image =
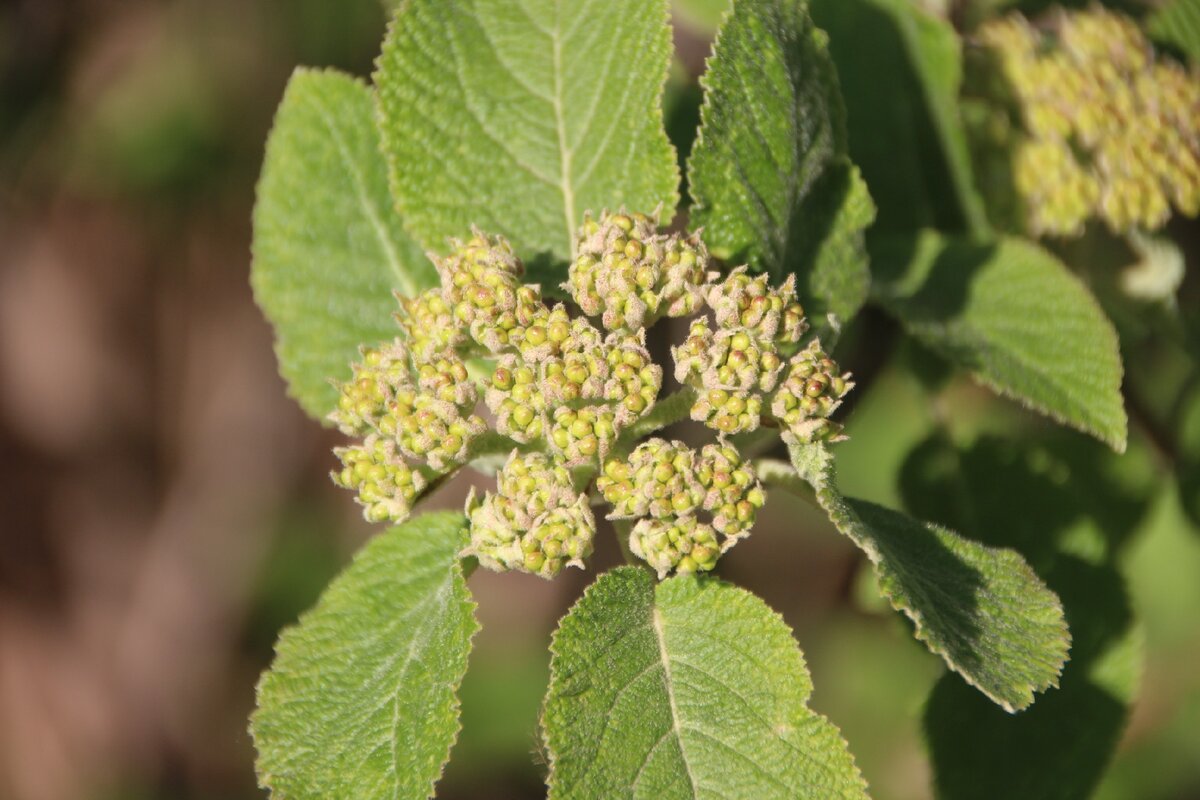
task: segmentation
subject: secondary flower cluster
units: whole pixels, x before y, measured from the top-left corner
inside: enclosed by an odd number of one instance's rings
[[[594,547],[594,503],[608,502],[608,518],[627,526],[629,550],[662,575],[713,569],[720,554],[748,534],[766,497],[754,471],[728,437],[766,425],[803,441],[840,438],[840,427],[829,419],[853,384],[814,340],[800,346],[808,327],[791,279],[778,288],[740,267],[720,281],[700,237],[663,231],[653,216],[620,212],[585,220],[564,288],[583,315],[544,300],[540,286],[522,283],[524,268],[505,239],[477,233],[467,241],[454,241],[449,256],[435,259],[441,285],[400,302],[398,339],[363,351],[330,419],[360,443],[335,450],[343,465],[332,477],[337,484],[356,491],[367,520],[403,520],[423,492],[454,471],[485,453],[510,452],[493,492],[473,493],[466,504],[472,539],[466,552],[492,569],[524,571],[551,578],[567,565],[582,566]],[[646,437],[669,421],[648,417],[657,405],[665,374],[646,348],[646,329],[662,317],[694,316],[690,336],[673,351],[673,375],[694,397],[690,415],[716,432],[716,441],[695,450],[680,442]]]
[[[1034,234],[1078,235],[1089,217],[1100,217],[1114,232],[1160,229],[1170,217],[1172,205],[1186,216],[1200,213],[1200,79],[1174,62],[1158,58],[1133,20],[1097,7],[1087,11],[1061,12],[1050,19],[1048,29],[1036,29],[1019,14],[988,23],[979,30],[979,41],[993,57],[1004,85],[992,89],[1017,108],[1020,129],[1012,132],[1012,180]]]

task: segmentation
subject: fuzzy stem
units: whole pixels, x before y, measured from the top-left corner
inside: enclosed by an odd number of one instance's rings
[[[791,464],[779,459],[764,458],[756,460],[753,464],[756,473],[763,484],[770,488],[779,488],[804,500],[814,507],[820,508],[814,490],[804,479],[799,476]]]

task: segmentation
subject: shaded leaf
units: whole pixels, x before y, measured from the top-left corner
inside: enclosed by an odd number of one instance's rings
[[[1173,0],[1163,5],[1146,19],[1145,28],[1150,37],[1156,41],[1178,50],[1194,63],[1200,62],[1200,0]]]
[[[1060,602],[1015,551],[988,548],[946,529],[864,501],[844,498],[837,489],[832,457],[824,445],[791,445],[790,456],[798,474],[814,488],[818,501],[836,527],[858,545],[873,562],[882,593],[915,623],[915,635],[962,677],[1010,713],[1033,703],[1034,693],[1055,685],[1066,658],[1070,640]]]
[[[326,591],[316,606],[280,636],[275,661],[258,686],[258,708],[250,723],[258,754],[259,781],[275,798],[364,800],[431,797],[459,728],[457,689],[465,673],[471,638],[478,626],[457,555],[466,544],[465,521],[459,514],[441,513],[417,517],[374,538]]]
[[[825,35],[814,27],[804,3],[787,0],[737,0],[719,31],[703,82],[705,93],[700,132],[689,163],[689,187],[695,202],[690,219],[704,230],[705,243],[722,259],[771,273],[777,280],[792,272],[798,275],[801,296],[809,315],[819,320],[831,312],[846,321],[855,314],[865,299],[869,281],[863,231],[874,220],[874,207],[864,182],[847,157],[843,109],[835,71],[827,51]]]
[[[347,380],[359,346],[393,338],[398,333],[392,316],[396,309],[393,290],[409,295],[437,283],[434,267],[403,231],[387,189],[386,173],[374,125],[372,91],[361,82],[335,71],[296,70],[288,85],[267,144],[254,213],[252,283],[256,299],[275,329],[277,356],[290,393],[310,415],[321,419],[334,408],[337,393],[330,379]]]
[[[1116,332],[1090,292],[1057,258],[1034,244],[1010,237],[991,244],[977,244],[924,231],[914,239],[897,237],[874,249],[877,297],[910,334],[988,386],[1057,421],[1096,436],[1119,452],[1126,447],[1126,417],[1120,389],[1123,373]]]
[[[561,261],[569,257],[584,212],[627,206],[632,210],[651,211],[661,204],[669,221],[676,203],[679,178],[675,155],[664,130],[661,102],[671,51],[667,0],[408,0],[400,6],[386,38],[375,79],[379,92],[380,123],[393,191],[408,228],[429,250],[444,251],[447,237],[466,235],[471,225],[508,236],[524,259],[548,253]]]
[[[830,35],[830,52],[836,64],[847,111],[850,156],[859,165],[879,209],[878,229],[891,231],[927,227],[981,234],[988,230],[983,203],[974,186],[967,140],[958,115],[958,98],[962,75],[961,44],[952,26],[907,0],[810,0],[813,20]]]
[[[552,676],[542,721],[551,758],[550,798],[688,798],[715,797],[794,798],[865,798],[865,786],[836,727],[807,707],[812,686],[801,654],[784,621],[752,594],[716,580],[682,576],[657,583],[648,571],[625,566],[600,576],[563,620],[552,641]]]

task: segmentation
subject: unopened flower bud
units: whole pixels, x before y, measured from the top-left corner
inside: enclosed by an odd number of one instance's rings
[[[539,383],[536,365],[527,364],[517,356],[507,355],[500,358],[485,391],[485,403],[496,417],[498,432],[521,443],[527,443],[542,437],[546,430],[546,400]]]
[[[427,461],[430,467],[440,472],[447,471],[464,462],[472,442],[486,430],[486,425],[479,416],[462,414],[453,404],[423,393],[400,392],[389,405],[388,411],[380,421],[379,430],[383,433],[394,437],[401,451],[410,458]]]
[[[715,430],[728,435],[756,430],[760,426],[763,402],[761,397],[756,393],[727,391],[722,389],[701,390],[691,409],[691,418]]]
[[[696,458],[694,451],[681,442],[654,438],[639,445],[626,460],[613,459],[607,462],[596,484],[607,502],[613,506],[609,519],[626,519],[649,515],[659,518],[687,515],[699,510],[704,499],[704,487],[697,481]]]
[[[739,538],[748,534],[754,523],[758,509],[765,503],[765,493],[751,465],[743,461],[737,449],[729,443],[707,444],[702,450],[698,462],[696,475],[698,483],[705,490],[703,508],[713,514],[713,528],[728,537]]]
[[[613,409],[606,405],[591,405],[577,408],[563,406],[555,409],[548,443],[569,467],[592,463],[604,458],[617,435],[618,425]]]
[[[456,325],[449,306],[444,299],[441,288],[433,288],[423,291],[410,299],[396,294],[401,307],[395,317],[405,336],[409,348],[415,358],[425,358],[435,353],[462,346],[468,342],[467,332]]]
[[[388,404],[398,391],[411,387],[409,353],[402,343],[397,341],[362,350],[362,360],[352,365],[353,379],[339,386],[339,395],[336,409],[329,417],[343,433],[353,436],[364,436],[377,426],[381,417],[386,413]]]
[[[644,330],[635,335],[615,331],[607,337],[604,344],[608,369],[608,377],[603,388],[603,398],[615,403],[618,422],[625,425],[648,412],[655,405],[662,382],[662,368],[654,364],[646,347]]]
[[[742,329],[759,340],[784,345],[795,344],[809,327],[796,297],[794,274],[789,276],[779,288],[771,287],[767,274],[751,276],[747,267],[741,266],[730,273],[725,280],[713,286],[708,293],[708,303],[714,309],[717,325],[727,330]]]

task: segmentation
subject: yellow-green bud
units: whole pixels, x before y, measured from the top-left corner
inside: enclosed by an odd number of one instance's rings
[[[682,574],[710,571],[715,567],[722,551],[712,526],[697,521],[694,517],[686,516],[667,520],[641,519],[631,531],[629,543],[631,552],[648,563],[657,573],[660,580],[673,571]]]
[[[342,468],[330,474],[336,485],[358,492],[356,500],[363,508],[363,516],[370,522],[399,522],[407,518],[413,504],[427,486],[426,478],[418,471],[412,469],[396,451],[394,442],[372,434],[359,446],[335,448],[334,453],[342,462]]]
[[[850,373],[842,373],[837,364],[824,353],[818,340],[814,340],[807,348],[794,356],[789,363],[788,375],[774,395],[771,406],[771,413],[784,429],[800,441],[837,440],[841,438],[841,427],[828,419],[840,405],[843,399],[853,386]]]

